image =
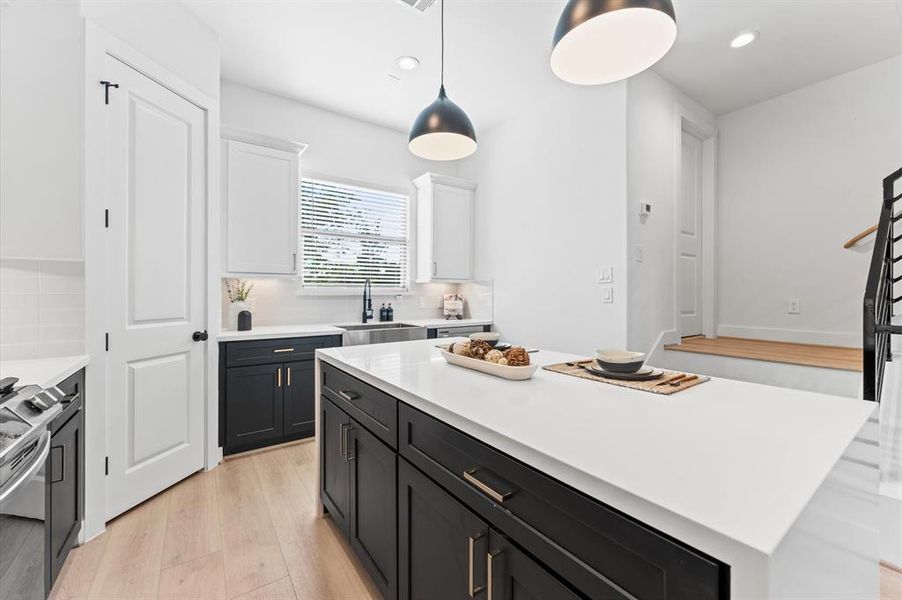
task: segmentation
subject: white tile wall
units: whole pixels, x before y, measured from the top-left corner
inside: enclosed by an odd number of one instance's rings
[[[0,264],[0,359],[7,360],[67,355],[84,353],[85,300],[84,291],[84,264],[80,262],[9,259],[1,259]]]
[[[360,295],[338,296],[296,295],[296,280],[289,278],[251,278],[254,288],[249,299],[254,326],[301,324],[323,324],[356,322],[360,320],[362,304],[362,288]],[[443,294],[457,292],[466,286],[474,300],[478,297],[474,307],[478,306],[479,314],[470,313],[469,299],[466,294],[468,315],[480,318],[491,318],[491,283],[480,286],[476,284],[414,284],[411,294],[399,296],[374,296],[373,305],[376,321],[382,303],[391,303],[394,310],[394,320],[438,318],[442,315],[441,301]],[[222,306],[223,328],[234,328],[234,324],[228,324],[228,299],[223,281]]]

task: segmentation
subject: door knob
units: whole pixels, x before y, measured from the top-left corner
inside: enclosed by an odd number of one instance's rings
[[[207,341],[208,339],[208,334],[206,330],[202,331],[196,331],[192,334],[192,338],[194,342]]]

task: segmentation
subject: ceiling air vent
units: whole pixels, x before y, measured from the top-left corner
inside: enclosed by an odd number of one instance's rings
[[[425,12],[428,8],[434,4],[435,0],[397,0],[406,5],[413,7],[421,12]]]

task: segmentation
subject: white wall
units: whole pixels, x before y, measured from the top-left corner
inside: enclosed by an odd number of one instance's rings
[[[406,133],[324,110],[223,80],[221,94],[222,124],[273,138],[309,144],[300,160],[300,173],[348,180],[410,193],[411,211],[415,223],[415,189],[411,180],[427,171],[458,175],[457,162],[445,163],[422,160],[411,154],[407,146],[408,137]],[[359,320],[359,296],[296,296],[294,279],[254,278],[255,287],[252,303],[255,324],[333,323]],[[392,301],[396,319],[439,317],[441,312],[436,303],[442,293],[454,291],[447,286],[413,285],[411,295],[398,299],[388,297],[375,299],[375,310],[384,302]],[[411,251],[415,252],[415,226],[411,231]]]
[[[861,304],[868,267],[870,244],[865,252],[843,250],[841,244],[876,221],[881,203],[881,179],[902,165],[902,57],[892,58],[719,117],[719,294],[720,334],[860,346]],[[787,298],[801,299],[801,315],[786,315]]]
[[[520,344],[585,354],[601,347],[624,347],[626,340],[626,154],[626,86],[622,84],[594,87],[569,86],[549,76],[548,85],[527,98],[516,98],[523,110],[489,132],[480,135],[478,152],[462,164],[461,176],[478,182],[476,205],[476,272],[479,279],[494,279],[494,321],[507,339]],[[612,265],[614,272],[614,304],[601,303],[601,286],[595,283],[597,266]]]
[[[181,3],[175,0],[81,0],[83,15],[201,92],[214,99],[219,97],[220,83],[220,59],[219,36]]]
[[[675,107],[678,103],[701,121],[712,126],[716,123],[714,115],[649,69],[627,81],[627,128],[628,202],[626,219],[629,244],[629,289],[628,296],[629,308],[628,347],[638,351],[650,351],[663,331],[674,330],[674,226],[674,121]],[[639,202],[652,203],[652,214],[646,217],[639,216]],[[642,262],[637,261],[639,246],[643,254]]]
[[[24,1],[0,5],[0,160],[0,257],[57,258],[82,259],[82,135],[84,87],[84,27],[77,3]]]

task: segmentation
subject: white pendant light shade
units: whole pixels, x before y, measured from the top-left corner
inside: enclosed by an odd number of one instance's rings
[[[579,85],[592,85],[610,83],[630,77],[652,66],[670,50],[676,38],[677,29],[671,0],[570,0],[562,12],[555,34],[551,62],[552,71],[562,80]]]

